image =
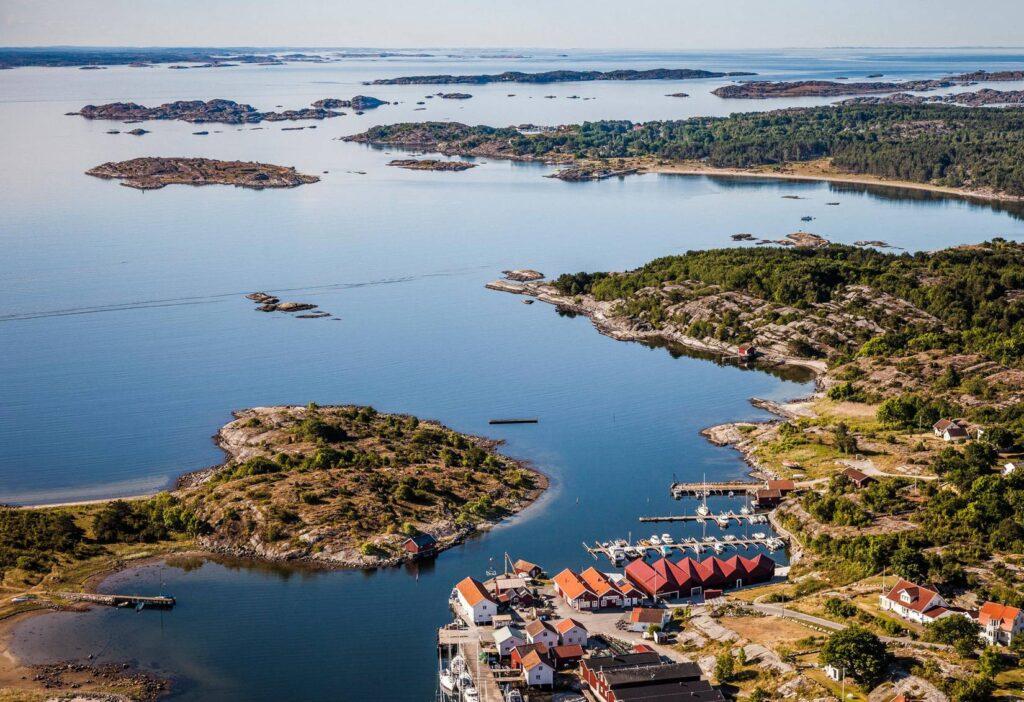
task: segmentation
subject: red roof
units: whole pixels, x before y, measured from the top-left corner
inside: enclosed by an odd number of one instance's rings
[[[551,651],[556,659],[576,659],[584,657],[584,650],[582,646],[578,644],[573,644],[554,647]]]
[[[618,589],[610,580],[607,576],[592,566],[585,570],[579,575],[586,584],[599,598],[609,594],[621,594]]]
[[[471,577],[466,577],[456,585],[456,588],[463,598],[470,606],[474,606],[480,602],[486,600],[494,603],[493,599],[480,582]]]
[[[675,564],[664,557],[650,565],[639,558],[626,567],[626,576],[650,597],[676,592],[686,595],[692,587],[704,587],[733,586],[736,580],[741,579],[748,583],[766,581],[774,575],[775,562],[763,553],[750,559],[738,555],[724,561],[714,556],[698,562],[688,557]]]
[[[635,607],[630,614],[630,621],[634,623],[651,624],[656,624],[661,625],[664,620],[664,610],[652,608]]]
[[[985,602],[979,612],[979,621],[982,626],[986,626],[992,623],[998,623],[999,628],[1005,631],[1012,631],[1015,619],[1022,613],[1020,609],[992,602]]]
[[[795,490],[795,483],[793,480],[785,479],[783,480],[770,480],[766,481],[766,487],[770,490],[778,490],[783,493],[789,492]]]
[[[938,594],[937,592],[914,584],[906,580],[901,579],[897,583],[886,595],[887,599],[904,607],[923,614],[930,609],[929,605]],[[901,595],[905,592],[911,597],[909,602],[904,602]]]
[[[535,637],[544,631],[548,631],[554,633],[554,630],[551,625],[544,621],[538,620],[534,620],[525,626],[525,632],[532,637]]]
[[[554,627],[557,632],[561,634],[564,634],[573,628],[578,627],[586,631],[586,627],[579,622],[571,618],[563,619],[556,622]]]
[[[721,561],[717,558],[708,558],[697,564],[697,570],[700,576],[701,582],[704,587],[713,587],[721,585],[726,582]]]
[[[548,665],[544,659],[539,655],[538,651],[534,650],[523,656],[521,661],[523,668],[529,670],[541,665]]]
[[[541,570],[539,566],[523,559],[518,559],[514,564],[514,570],[518,573],[525,573],[529,574],[535,570],[540,571]]]
[[[588,594],[592,598],[596,598],[595,594],[579,574],[567,568],[562,571],[555,576],[554,581],[563,594],[570,599],[577,599]]]

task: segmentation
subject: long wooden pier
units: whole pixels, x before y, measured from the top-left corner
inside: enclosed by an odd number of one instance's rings
[[[170,609],[175,605],[176,601],[174,597],[166,596],[148,596],[113,594],[79,593],[55,593],[64,598],[71,600],[116,607],[140,606],[158,609]]]
[[[715,523],[720,519],[724,519],[729,522],[735,521],[739,524],[747,523],[752,525],[757,524],[768,524],[767,516],[763,513],[740,514],[732,513],[717,515],[711,514],[705,516],[695,515],[642,516],[637,519],[641,522],[710,522]]]
[[[764,482],[738,481],[726,481],[722,482],[675,482],[670,485],[670,494],[677,499],[686,496],[692,496],[701,497],[706,495],[751,494],[765,487]]]

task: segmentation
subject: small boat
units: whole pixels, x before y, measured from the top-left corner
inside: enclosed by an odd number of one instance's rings
[[[672,546],[668,545],[663,545],[660,549],[661,554],[666,557],[671,556],[673,551]]]
[[[714,549],[715,553],[720,554],[725,550],[725,545],[719,542],[716,542],[713,546],[713,551]]]
[[[702,525],[703,525],[707,522],[706,521],[703,517],[699,516],[696,518],[696,522]]]
[[[458,685],[463,691],[464,696],[466,691],[466,690],[473,688],[473,682],[472,677],[468,671],[464,669],[459,675]]]
[[[719,527],[723,528],[727,528],[729,525],[729,519],[724,515],[720,515],[715,518],[715,520]]]
[[[505,694],[505,702],[523,702],[523,698],[521,692],[516,688],[509,688]]]
[[[767,535],[763,532],[756,532],[751,536],[756,539],[765,539]]]
[[[442,690],[447,694],[451,694],[455,691],[458,682],[457,677],[453,674],[451,670],[446,668],[439,675],[439,684]]]
[[[737,540],[737,536],[730,534],[723,536],[723,540],[726,542],[733,542]]]
[[[451,660],[449,666],[452,673],[457,677],[462,675],[466,669],[466,662],[462,655],[456,655]]]
[[[661,537],[662,543],[670,545],[674,543],[674,539],[670,534],[664,533]]]
[[[694,543],[693,547],[695,554],[699,554],[698,555],[702,553],[704,548],[701,543]]]
[[[742,508],[741,507],[740,513],[744,515],[748,515],[752,512],[749,506],[745,504]]]
[[[696,509],[696,513],[698,516],[705,517],[709,515],[710,511],[706,504],[702,502]]]
[[[471,686],[463,688],[462,694],[462,698],[464,702],[479,702],[479,694],[475,688]]]
[[[612,560],[615,565],[620,565],[626,558],[626,554],[623,548],[616,547],[611,550],[610,555]]]
[[[732,498],[733,497],[735,496],[735,492],[731,490],[728,493],[728,497]]]
[[[653,546],[657,546],[661,544],[661,540],[659,536],[657,535],[652,535],[649,540],[651,545]]]

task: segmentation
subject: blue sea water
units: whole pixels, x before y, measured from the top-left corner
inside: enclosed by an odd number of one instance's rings
[[[712,423],[766,417],[747,402],[753,396],[781,399],[808,393],[809,382],[601,337],[584,318],[562,318],[550,307],[482,288],[505,268],[532,267],[547,273],[626,269],[663,255],[728,244],[737,231],[775,239],[803,227],[839,242],[878,238],[912,251],[1024,235],[1019,211],[925,194],[828,184],[656,175],[592,183],[546,180],[547,166],[482,160],[463,173],[408,172],[384,165],[397,154],[336,140],[374,124],[427,119],[493,124],[557,124],[604,118],[648,120],[824,103],[828,101],[724,101],[709,94],[721,81],[468,86],[470,101],[426,100],[432,86],[364,86],[362,80],[416,73],[471,73],[560,68],[685,67],[756,71],[765,78],[933,77],[980,68],[1021,67],[1024,56],[1010,52],[900,52],[858,50],[668,54],[574,53],[563,56],[519,50],[531,59],[480,59],[472,51],[449,57],[179,71],[162,68],[24,69],[0,72],[0,239],[0,291],[0,503],[40,503],[137,494],[168,487],[179,474],[220,462],[210,437],[237,408],[285,403],[355,403],[437,419],[458,430],[503,439],[508,454],[532,461],[553,483],[538,505],[418,570],[321,573],[208,562],[188,568],[156,564],[117,575],[103,588],[174,592],[180,604],[168,614],[107,610],[33,618],[20,626],[14,652],[32,661],[96,655],[101,660],[130,660],[177,677],[180,699],[426,699],[435,688],[434,629],[446,621],[446,594],[457,579],[482,572],[507,551],[555,570],[590,562],[580,542],[639,534],[638,516],[680,509],[666,494],[671,479],[740,477],[746,469],[733,451],[708,445],[697,432]],[[145,137],[104,133],[123,126],[63,115],[90,102],[230,98],[265,109],[301,107],[319,98],[361,93],[400,103],[320,122],[303,131],[212,126],[149,122]],[[322,182],[290,190],[257,192],[217,186],[139,192],[82,174],[101,162],[150,155],[265,160],[320,175]],[[256,313],[243,295],[255,289],[316,303],[341,320],[308,320]],[[491,427],[488,417],[538,415],[538,425]]]

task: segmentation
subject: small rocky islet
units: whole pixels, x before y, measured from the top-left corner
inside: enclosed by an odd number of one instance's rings
[[[461,161],[448,161],[436,159],[396,159],[389,162],[387,166],[397,167],[410,170],[440,171],[457,172],[475,168],[477,164]]]
[[[710,92],[717,97],[728,99],[757,99],[807,97],[825,97],[862,94],[867,93],[889,93],[899,91],[924,91],[952,87],[956,83],[950,79],[940,80],[919,80],[900,82],[840,83],[833,81],[818,80],[796,81],[752,81],[722,86]]]
[[[181,184],[198,186],[220,184],[253,189],[278,188],[289,188],[320,181],[318,177],[297,172],[295,168],[257,162],[227,161],[203,158],[171,157],[142,157],[118,162],[108,162],[87,170],[86,174],[99,178],[120,180],[122,186],[143,190],[158,189],[170,184]]]
[[[751,76],[756,73],[738,71],[732,72],[719,72],[696,69],[678,69],[658,68],[646,70],[637,70],[627,69],[607,71],[591,71],[557,70],[533,73],[510,71],[498,74],[453,75],[449,74],[406,76],[368,81],[364,85],[460,84],[516,83],[543,84],[562,82],[612,81],[671,80]]]
[[[256,305],[255,310],[262,312],[302,313],[293,316],[302,319],[313,319],[334,317],[331,313],[318,309],[318,305],[312,303],[289,301],[282,302],[279,297],[259,291],[245,295],[246,299],[253,301]]]

